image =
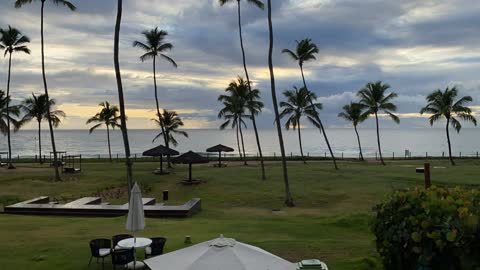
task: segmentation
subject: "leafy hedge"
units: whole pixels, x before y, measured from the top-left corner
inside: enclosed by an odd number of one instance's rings
[[[435,187],[426,190],[417,189],[413,190],[397,191],[390,195],[387,201],[375,207],[375,218],[372,225],[372,229],[376,237],[377,250],[381,256],[386,270],[417,270],[421,269],[444,270],[462,269],[469,270],[480,270],[480,190],[466,190],[461,188],[447,189]]]

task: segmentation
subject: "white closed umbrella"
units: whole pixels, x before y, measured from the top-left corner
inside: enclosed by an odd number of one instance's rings
[[[296,270],[296,264],[290,262],[257,247],[242,243],[229,238],[225,238],[221,237],[214,240],[205,242],[186,248],[162,255],[148,259],[144,261],[151,270],[173,269],[178,270]]]
[[[131,195],[129,203],[129,208],[126,226],[126,229],[132,232],[135,238],[135,232],[139,231],[144,230],[145,226],[145,222],[143,204],[141,191],[136,182],[131,191]]]

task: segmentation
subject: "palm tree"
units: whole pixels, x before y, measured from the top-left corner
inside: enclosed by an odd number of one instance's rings
[[[155,137],[152,142],[153,142],[158,138],[162,136],[167,138],[167,142],[169,143],[171,142],[173,146],[177,146],[179,142],[175,139],[174,134],[178,134],[188,138],[188,133],[184,131],[178,130],[179,128],[184,126],[184,123],[175,111],[168,111],[164,109],[161,116],[157,119],[151,119],[154,121],[160,126],[163,124],[165,129]],[[161,123],[159,119],[163,119]],[[163,135],[166,134],[166,136]]]
[[[271,90],[273,106],[275,115],[275,119],[279,141],[280,148],[281,152],[282,164],[282,168],[285,190],[285,205],[289,207],[293,207],[294,205],[293,197],[292,197],[289,185],[288,172],[287,167],[287,163],[281,125],[279,112],[276,94],[275,83],[274,71],[273,64],[273,43],[274,39],[273,34],[272,11],[271,0],[267,0],[268,19],[269,33],[269,52],[268,59],[269,69],[271,84]]]
[[[41,1],[41,49],[42,69],[42,73],[44,89],[47,100],[49,99],[49,95],[46,77],[45,66],[45,61],[44,38],[44,9],[46,0],[15,0],[15,8],[20,8],[25,5],[34,2]],[[53,124],[50,118],[50,114],[47,114],[47,119],[48,119],[52,148],[54,155],[55,181],[61,181],[58,165],[59,165],[58,160],[56,149],[55,140],[53,129]],[[47,0],[57,6],[63,5],[72,11],[75,11],[76,9],[75,5],[69,1],[65,0]],[[47,101],[47,107],[49,104]],[[50,108],[47,109],[50,111]]]
[[[111,149],[110,136],[110,128],[114,129],[117,127],[122,127],[118,124],[119,118],[120,120],[119,113],[119,108],[116,106],[111,106],[109,102],[106,101],[99,104],[102,108],[100,112],[95,114],[95,115],[87,120],[86,124],[95,123],[99,123],[90,128],[89,132],[90,134],[96,129],[104,125],[106,125],[109,156],[110,162],[112,161]]]
[[[395,104],[391,103],[391,100],[399,96],[393,92],[387,95],[385,92],[390,88],[390,85],[384,84],[380,81],[373,83],[368,83],[364,88],[360,90],[357,94],[360,98],[360,102],[362,109],[366,109],[363,116],[367,117],[372,114],[375,115],[377,136],[378,149],[381,162],[384,165],[386,165],[383,159],[381,148],[379,128],[378,113],[383,112],[391,118],[396,124],[400,123],[399,117],[392,113],[397,109]]]
[[[123,0],[118,0],[116,20],[115,28],[114,41],[114,62],[118,93],[119,99],[120,112],[121,128],[125,151],[126,162],[127,176],[128,194],[130,199],[131,191],[133,187],[133,178],[132,165],[129,141],[128,135],[128,131],[126,123],[125,103],[124,100],[123,86],[121,76],[120,66],[119,59],[119,43],[121,23],[123,8]]]
[[[252,91],[251,84],[247,67],[246,62],[245,50],[244,48],[242,31],[241,8],[241,0],[237,0],[238,22],[239,32],[240,44],[242,55],[243,65],[246,78],[248,86],[248,90],[251,92]],[[257,147],[259,152],[259,156],[261,165],[262,175],[262,179],[265,180],[266,176],[263,155],[260,140],[257,127],[256,122],[255,112],[251,111],[252,119],[252,123],[256,139]],[[263,10],[265,5],[259,0],[247,0],[247,2]],[[235,1],[236,0],[219,0],[221,7],[227,3]]]
[[[246,114],[247,108],[246,103],[246,88],[241,86],[237,84],[237,82],[233,81],[226,90],[230,95],[220,95],[217,100],[222,102],[224,106],[220,111],[218,115],[218,119],[222,118],[226,120],[220,127],[222,130],[231,124],[231,127],[236,129],[237,142],[239,153],[240,158],[244,160],[244,165],[247,165],[244,143],[242,128],[242,126],[246,128],[246,124],[243,118],[251,118],[251,115]],[[240,144],[239,133],[241,140],[241,145],[243,149],[243,156],[240,148]]]
[[[10,123],[14,124],[15,130],[17,130],[19,126],[19,122],[14,118],[11,116],[16,116],[18,117],[20,113],[19,108],[18,106],[10,106],[8,105],[10,101],[10,97],[7,96],[3,90],[0,90],[0,133],[1,133],[6,136],[10,130],[9,123]]]
[[[32,93],[32,97],[24,99],[20,107],[24,114],[24,115],[20,122],[20,127],[27,123],[35,119],[38,124],[39,152],[39,157],[40,163],[43,163],[42,157],[41,138],[41,123],[44,119],[48,119],[49,108],[52,108],[56,103],[55,99],[47,99],[46,95],[41,95],[37,96]],[[50,112],[50,118],[54,127],[57,128],[61,122],[61,118],[65,118],[66,114],[60,110],[54,110]]]
[[[443,92],[440,90],[435,91],[426,97],[428,104],[419,112],[422,114],[427,113],[432,115],[428,118],[432,127],[434,123],[443,117],[447,120],[446,125],[446,130],[449,153],[449,157],[452,165],[456,165],[453,159],[451,145],[449,131],[449,124],[459,133],[462,127],[460,122],[455,116],[467,122],[472,122],[476,127],[477,123],[476,119],[472,114],[472,110],[464,105],[473,101],[472,96],[465,96],[457,100],[456,99],[458,95],[458,91],[456,87],[450,88],[447,87]]]
[[[298,134],[300,151],[302,159],[306,165],[306,162],[303,152],[301,134],[301,121],[300,121],[303,116],[306,116],[311,122],[316,123],[315,115],[316,115],[315,109],[310,105],[309,101],[310,99],[315,100],[316,98],[315,93],[308,91],[304,86],[300,90],[296,87],[292,90],[287,90],[282,93],[288,100],[284,102],[280,102],[280,107],[284,109],[280,114],[280,118],[284,118],[285,116],[289,116],[285,124],[285,128],[289,130],[291,126],[294,130],[298,128]],[[314,103],[315,108],[321,110],[322,108],[322,103]]]
[[[20,31],[10,26],[9,25],[8,29],[0,29],[0,49],[4,49],[4,56],[9,55],[9,66],[7,84],[7,91],[6,96],[11,97],[10,92],[11,71],[12,61],[12,53],[22,52],[30,55],[30,49],[25,45],[31,41],[27,36],[22,35]],[[9,112],[9,102],[7,102],[7,126],[8,149],[9,153],[8,158],[8,169],[14,169],[11,156],[12,156],[11,142],[10,121],[8,116]]]
[[[142,32],[146,40],[145,44],[139,41],[133,41],[133,47],[138,47],[145,52],[139,59],[144,62],[152,58],[153,66],[154,90],[155,95],[156,107],[157,111],[156,115],[159,117],[159,121],[162,133],[165,133],[165,128],[162,122],[158,96],[156,76],[156,58],[162,58],[169,62],[176,68],[177,66],[176,62],[171,58],[164,53],[164,52],[173,48],[173,44],[164,42],[165,38],[168,34],[166,31],[160,30],[157,27],[151,30]],[[164,137],[166,147],[169,147],[169,142],[167,137]],[[168,165],[170,168],[171,165],[169,157],[168,158]]]
[[[352,122],[357,138],[359,149],[360,160],[364,161],[360,139],[359,134],[357,128],[358,124],[366,120],[368,117],[367,115],[363,114],[362,110],[363,106],[360,104],[351,102],[349,105],[345,105],[342,109],[344,110],[338,114],[338,117],[342,118],[350,122]]]
[[[312,60],[316,60],[315,54],[318,54],[319,51],[317,46],[309,39],[305,39],[300,41],[296,41],[297,45],[295,52],[289,49],[282,50],[282,52],[287,54],[294,60],[298,62],[300,69],[304,86],[308,90],[304,74],[303,67],[304,63]],[[329,150],[332,159],[335,167],[338,171],[338,168],[334,154],[331,147],[323,124],[318,113],[315,108],[313,104],[313,100],[311,98],[309,101],[312,107],[315,111],[315,118],[317,123],[316,126],[318,126],[320,131],[323,135]]]

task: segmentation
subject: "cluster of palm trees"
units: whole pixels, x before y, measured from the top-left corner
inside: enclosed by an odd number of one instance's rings
[[[40,163],[44,161],[42,160],[41,141],[41,122],[47,118],[53,127],[58,127],[61,122],[61,118],[65,117],[65,112],[58,110],[50,110],[55,104],[55,99],[48,99],[48,95],[45,94],[37,96],[34,94],[29,98],[24,99],[19,105],[11,105],[11,93],[12,55],[19,53],[31,54],[28,45],[30,38],[24,35],[17,29],[9,25],[8,28],[0,29],[0,49],[4,50],[4,56],[8,58],[8,67],[7,88],[6,93],[0,90],[0,131],[7,136],[8,152],[8,169],[14,169],[15,167],[12,161],[12,157],[11,136],[12,126],[14,131],[18,131],[22,126],[34,119],[38,122],[39,154]]]

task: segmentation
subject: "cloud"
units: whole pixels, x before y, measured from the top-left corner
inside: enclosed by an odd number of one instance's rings
[[[372,0],[361,1],[345,0],[286,0],[273,2],[273,13],[275,37],[274,59],[278,98],[282,100],[281,91],[302,85],[298,65],[280,51],[285,48],[294,48],[296,40],[309,37],[321,48],[317,60],[305,64],[305,73],[309,87],[324,105],[321,116],[328,127],[345,125],[337,115],[342,106],[357,99],[355,93],[369,81],[384,80],[400,95],[396,100],[403,126],[427,126],[426,120],[415,116],[425,102],[425,96],[431,91],[455,85],[461,90],[461,94],[474,96],[473,106],[479,106],[480,94],[480,80],[478,76],[480,61],[478,26],[480,22],[480,5],[472,5],[471,0],[416,0],[394,1]],[[216,114],[222,105],[215,100],[233,78],[243,74],[235,3],[220,7],[217,0],[167,2],[159,0],[126,1],[120,43],[123,81],[131,128],[154,128],[150,119],[154,110],[152,65],[139,61],[140,50],[131,47],[133,41],[142,39],[141,31],[157,26],[169,32],[168,41],[174,43],[174,49],[167,53],[179,63],[178,70],[161,60],[158,64],[158,81],[161,107],[178,111],[189,128],[216,128],[220,124]],[[46,68],[51,95],[69,116],[62,128],[87,128],[84,121],[94,113],[99,102],[106,100],[117,103],[117,96],[112,53],[116,1],[72,0],[79,7],[76,13],[47,3],[45,21]],[[0,27],[13,25],[32,38],[32,55],[15,55],[13,60],[12,93],[14,102],[19,102],[32,92],[42,92],[40,50],[39,4],[35,3],[16,10],[11,1],[0,1]],[[268,31],[265,11],[256,8],[243,1],[242,10],[246,59],[254,86],[259,89],[266,107],[258,119],[259,127],[273,128],[273,119],[269,75],[267,67]],[[3,59],[0,63],[0,86],[6,80],[7,62]],[[381,118],[382,126],[396,126],[390,120]],[[369,119],[364,125],[374,125]]]

